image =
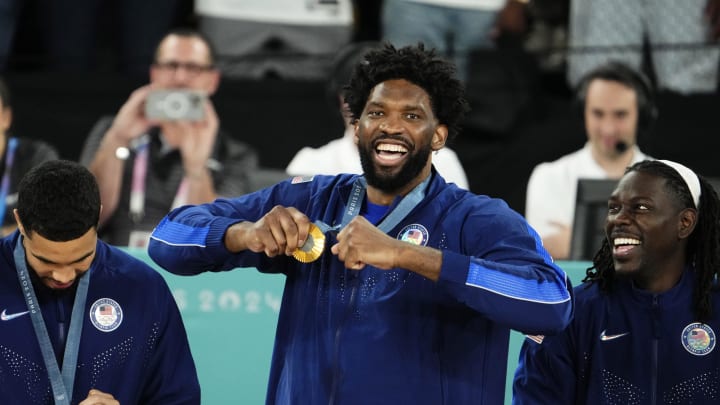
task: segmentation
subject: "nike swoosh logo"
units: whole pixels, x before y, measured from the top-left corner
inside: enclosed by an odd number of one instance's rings
[[[7,314],[5,308],[0,315],[0,320],[5,321],[7,321],[20,317],[29,313],[29,311],[19,312],[20,313]]]
[[[610,335],[606,335],[606,331],[604,329],[600,335],[600,340],[603,341],[608,341],[622,337],[629,334],[629,332],[622,333],[620,334]]]

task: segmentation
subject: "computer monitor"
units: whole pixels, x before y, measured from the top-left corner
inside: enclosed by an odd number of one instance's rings
[[[600,247],[605,234],[604,226],[607,214],[607,201],[618,183],[618,179],[578,179],[575,210],[571,239],[571,245],[569,259],[577,261],[591,261],[593,257]]]

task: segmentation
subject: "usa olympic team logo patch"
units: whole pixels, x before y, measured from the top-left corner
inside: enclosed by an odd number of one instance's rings
[[[701,356],[709,354],[714,348],[716,344],[716,335],[710,326],[702,323],[692,323],[685,327],[682,333],[681,340],[684,347],[688,352],[694,355]]]
[[[90,319],[93,325],[99,330],[103,332],[111,332],[118,328],[122,322],[123,318],[123,313],[119,304],[115,301],[109,298],[101,298],[94,302],[90,310]]]
[[[419,224],[412,224],[403,228],[398,234],[397,239],[403,241],[411,243],[415,245],[421,246],[425,246],[428,241],[428,231],[423,225]]]
[[[298,184],[305,183],[313,181],[314,177],[315,176],[296,176],[291,179],[291,184]]]

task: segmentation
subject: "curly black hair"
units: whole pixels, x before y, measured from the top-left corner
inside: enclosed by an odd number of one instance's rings
[[[23,177],[18,187],[17,212],[28,238],[32,238],[33,232],[54,242],[64,242],[76,239],[84,235],[92,228],[97,228],[100,211],[100,196],[98,186],[94,177],[85,167],[77,163],[65,160],[51,160],[36,166]]]
[[[699,203],[697,225],[688,240],[686,256],[689,265],[694,265],[697,282],[693,294],[693,306],[695,315],[699,321],[707,321],[712,316],[711,292],[715,286],[715,280],[720,270],[720,204],[717,193],[707,180],[698,174],[701,187],[701,195]],[[636,172],[645,173],[666,179],[665,187],[669,194],[675,197],[681,206],[687,208],[695,208],[692,196],[688,187],[684,180],[674,168],[659,161],[646,160],[635,164],[628,168],[625,173]],[[612,289],[615,271],[611,247],[606,237],[604,238],[601,247],[593,259],[593,266],[587,269],[584,282],[597,283],[602,291],[608,292]]]
[[[387,80],[404,79],[422,88],[428,93],[433,111],[440,123],[446,125],[449,131],[448,140],[452,140],[460,132],[460,123],[469,107],[465,97],[464,85],[455,76],[455,68],[453,64],[437,56],[434,49],[426,50],[422,42],[415,46],[408,46],[397,49],[391,44],[386,43],[378,49],[369,51],[360,62],[356,64],[349,82],[345,87],[345,99],[354,117],[359,118],[365,106],[370,93],[375,86]]]

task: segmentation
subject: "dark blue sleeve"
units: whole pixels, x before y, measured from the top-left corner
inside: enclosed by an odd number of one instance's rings
[[[578,380],[576,373],[576,360],[573,356],[575,346],[570,327],[560,334],[552,336],[526,336],[520,353],[518,365],[515,374],[513,384],[513,405],[536,405],[555,404],[559,405],[575,403]]]
[[[233,224],[245,221],[255,222],[261,218],[276,205],[292,206],[304,212],[310,200],[311,184],[293,184],[288,180],[272,187],[232,199],[219,199],[212,203],[193,206],[184,206],[171,211],[156,227],[151,236],[148,248],[149,255],[158,265],[175,274],[186,275],[197,274],[208,271],[225,271],[237,268],[253,267],[265,271],[272,271],[273,264],[279,259],[271,259],[264,255],[251,252],[232,253],[225,248],[224,237],[227,230]]]
[[[459,219],[457,224],[450,226],[461,230],[462,246],[456,251],[444,250],[439,283],[455,298],[494,321],[524,333],[543,334],[556,334],[568,326],[573,314],[573,299],[572,286],[568,277],[553,261],[543,247],[537,234],[520,215],[511,210],[503,203],[491,201],[482,206],[468,210],[469,215]]]

